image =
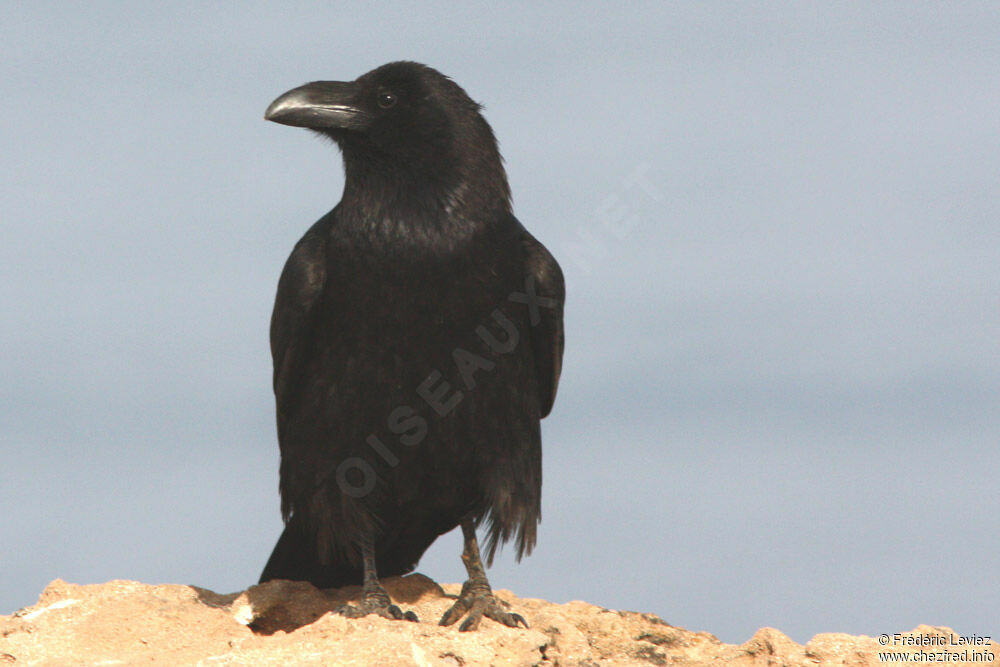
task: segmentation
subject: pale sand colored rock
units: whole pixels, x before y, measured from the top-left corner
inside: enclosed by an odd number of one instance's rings
[[[986,646],[880,646],[875,638],[840,634],[819,634],[803,647],[773,628],[763,628],[743,645],[724,644],[710,634],[675,627],[650,614],[612,611],[582,602],[555,604],[498,591],[498,596],[529,620],[532,629],[511,629],[486,620],[477,633],[462,633],[436,624],[461,587],[454,584],[440,586],[419,574],[384,581],[395,603],[420,615],[421,623],[390,621],[375,616],[351,621],[330,612],[359,595],[358,587],[323,592],[301,582],[272,582],[225,596],[193,586],[150,585],[127,581],[81,586],[56,580],[46,588],[36,605],[0,619],[0,665],[122,665],[145,664],[180,665],[399,665],[463,667],[473,665],[702,665],[728,663],[739,665],[848,665],[913,664],[879,662],[878,651],[967,650],[981,657],[1000,656],[1000,646],[995,641]],[[950,629],[921,626],[907,635],[952,637]],[[1000,665],[995,658],[973,664]]]

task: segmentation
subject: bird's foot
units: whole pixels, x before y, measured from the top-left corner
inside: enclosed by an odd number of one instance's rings
[[[350,618],[360,618],[371,614],[375,614],[391,620],[405,620],[413,622],[419,621],[414,611],[403,612],[398,606],[392,603],[386,591],[381,588],[365,592],[360,602],[356,605],[347,604],[337,609],[334,613]]]
[[[464,585],[459,598],[450,609],[445,612],[440,621],[441,626],[450,626],[468,613],[466,620],[460,625],[459,630],[463,632],[477,630],[484,616],[492,619],[509,627],[515,628],[522,624],[525,629],[529,627],[527,621],[520,615],[507,610],[508,605],[494,596],[488,584],[482,585],[467,581]]]

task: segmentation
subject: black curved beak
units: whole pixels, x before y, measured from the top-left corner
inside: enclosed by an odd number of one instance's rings
[[[265,112],[264,119],[286,125],[319,130],[335,129],[362,130],[368,127],[371,119],[361,106],[359,98],[360,87],[354,82],[319,81],[307,84],[286,92],[272,102]]]

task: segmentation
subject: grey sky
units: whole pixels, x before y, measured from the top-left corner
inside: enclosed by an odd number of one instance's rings
[[[803,642],[816,632],[892,633],[923,623],[951,625],[963,633],[1000,634],[997,463],[1000,421],[1000,7],[990,3],[651,3],[630,8],[571,3],[512,8],[261,3],[132,7],[97,2],[88,7],[4,2],[0,9],[0,70],[5,89],[0,138],[0,346],[0,535],[0,614],[30,604],[53,577],[84,583],[126,578],[237,590],[254,582],[280,530],[267,325],[278,273],[295,240],[339,199],[343,173],[335,148],[302,131],[263,122],[263,110],[277,94],[312,79],[348,79],[395,58],[420,60],[450,75],[481,103],[502,144],[519,218],[557,255],[567,275],[567,351],[557,407],[545,424],[545,480],[539,549],[518,565],[507,550],[491,572],[494,585],[528,596],[655,612],[671,623],[740,643],[768,624]],[[440,581],[461,581],[460,540],[451,534],[434,545],[418,569]]]

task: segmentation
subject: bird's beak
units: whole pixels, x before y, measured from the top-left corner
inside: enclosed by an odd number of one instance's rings
[[[337,129],[363,130],[369,126],[370,116],[360,106],[358,83],[349,82],[321,81],[307,84],[286,92],[271,103],[265,113],[264,119],[291,126],[302,127],[317,130]]]

